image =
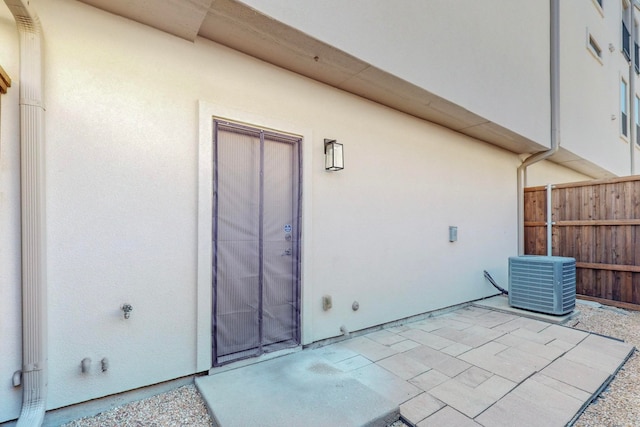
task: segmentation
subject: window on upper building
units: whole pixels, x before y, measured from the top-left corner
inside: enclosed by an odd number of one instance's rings
[[[623,20],[622,23],[622,51],[629,62],[630,59],[630,33],[626,24]]]
[[[620,85],[620,99],[621,133],[624,137],[628,137],[629,132],[628,129],[628,99],[627,84],[625,80],[621,78]]]
[[[599,45],[598,43],[592,35],[588,33],[587,42],[587,47],[590,52],[597,58],[595,59],[601,60],[602,58],[602,50]]]
[[[631,41],[630,32],[630,11],[629,4],[628,0],[622,0],[622,14],[621,31],[622,41],[621,39],[622,53],[626,56],[627,62],[631,60],[630,50],[631,46],[630,45]]]
[[[603,2],[603,0],[592,0],[592,2],[598,13],[603,17],[604,17]]]
[[[636,144],[640,145],[640,96],[639,98],[637,94],[635,97],[634,109],[635,119],[635,125],[636,133],[635,137],[636,141]]]

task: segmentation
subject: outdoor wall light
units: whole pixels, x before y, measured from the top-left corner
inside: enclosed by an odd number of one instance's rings
[[[337,143],[336,140],[324,139],[325,165],[325,170],[334,171],[342,170],[344,167],[343,148],[343,144]]]

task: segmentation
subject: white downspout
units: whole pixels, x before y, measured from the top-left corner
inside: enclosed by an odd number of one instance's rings
[[[23,401],[17,427],[29,427],[40,426],[44,420],[47,386],[47,333],[46,322],[47,314],[46,281],[44,171],[44,109],[42,99],[42,33],[39,19],[27,0],[4,0],[16,21],[20,43],[20,73],[19,80],[20,112],[21,168],[21,239],[22,249],[22,310],[23,362],[22,371]]]
[[[551,145],[549,150],[537,153],[527,157],[519,167],[517,171],[517,191],[518,239],[518,255],[524,255],[524,189],[526,185],[526,170],[528,166],[548,158],[553,155],[558,151],[560,144],[560,101],[560,86],[559,82],[560,66],[560,38],[559,11],[560,0],[550,0],[550,101]]]
[[[635,62],[637,60],[635,47],[637,36],[635,22],[635,14],[636,0],[632,0],[629,8],[630,36],[630,50],[629,81],[629,108],[630,140],[630,175],[634,175],[636,172],[636,161],[635,156],[637,135],[636,126],[636,118],[637,114],[635,102],[636,96],[636,85]]]

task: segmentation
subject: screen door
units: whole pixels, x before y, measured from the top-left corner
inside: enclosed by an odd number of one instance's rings
[[[226,122],[214,120],[213,249],[213,354],[214,366],[276,350],[296,346],[300,343],[299,320],[300,316],[299,269],[300,138]]]

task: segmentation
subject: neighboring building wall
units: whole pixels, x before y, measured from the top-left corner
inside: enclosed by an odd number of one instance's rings
[[[292,8],[286,0],[247,0],[246,3],[260,11],[341,49],[371,64],[455,103],[482,117],[543,145],[549,145],[549,1],[466,1],[462,7],[453,7],[447,0],[403,2],[401,7],[383,0],[341,2],[337,0],[307,3],[304,8]],[[621,22],[626,11],[623,7],[624,0],[606,0],[601,8],[596,0],[586,0],[577,2],[560,2],[561,52],[561,144],[564,149],[617,175],[630,174],[630,150],[628,137],[621,137],[620,79],[629,80],[628,64],[622,52]],[[595,58],[589,47],[589,34],[599,46],[601,57]],[[610,42],[614,47],[613,53],[608,50]]]
[[[482,117],[543,145],[549,145],[549,1],[469,0],[452,8],[450,0],[408,0],[400,4],[383,0],[359,0],[346,2],[338,0],[306,1],[304,7],[294,8],[285,0],[245,0],[246,4],[274,18],[344,51],[368,63],[451,101]]]
[[[46,170],[49,319],[49,381],[48,408],[55,408],[203,371],[200,361],[199,330],[211,327],[208,317],[197,311],[203,290],[197,279],[198,253],[199,101],[220,105],[246,119],[276,123],[285,131],[303,131],[304,179],[303,340],[307,343],[338,335],[341,324],[352,331],[494,294],[495,290],[483,279],[482,270],[489,270],[500,283],[506,283],[507,257],[516,253],[516,169],[520,162],[514,154],[253,59],[201,38],[191,43],[70,0],[37,2],[45,36]],[[22,397],[20,388],[11,388],[10,377],[20,366],[20,311],[18,78],[2,100],[0,168],[0,274],[3,290],[0,306],[0,421],[16,418]],[[0,56],[8,73],[18,76],[17,38],[10,13],[0,5]],[[345,145],[345,170],[332,174],[323,170],[323,138],[334,138]],[[334,309],[322,312],[321,295],[332,294]],[[90,373],[81,374],[79,362],[87,356],[94,361]],[[458,242],[448,242],[448,226],[458,226]],[[120,305],[133,304],[131,318],[124,321]],[[551,165],[557,179],[574,174]],[[537,126],[512,125],[526,133],[537,133]],[[108,357],[110,370],[101,373],[99,360]],[[357,313],[350,309],[354,299],[361,304]],[[513,107],[494,105],[495,112]]]
[[[561,2],[561,145],[568,150],[619,175],[630,175],[630,137],[621,135],[621,116],[620,83],[623,78],[626,83],[629,92],[629,65],[622,51],[622,22],[625,11],[622,5],[624,0],[605,0],[602,7],[594,0],[576,2]],[[628,117],[628,123],[634,124],[634,117]],[[640,85],[636,85],[636,91],[640,94]],[[640,19],[640,11],[636,10],[636,16]],[[640,161],[640,152],[636,156]],[[629,99],[633,103],[633,95]]]

